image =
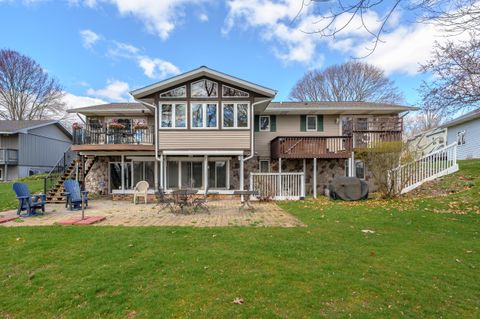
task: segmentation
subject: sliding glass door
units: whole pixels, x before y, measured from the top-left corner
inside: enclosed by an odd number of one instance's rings
[[[199,189],[204,188],[204,164],[203,160],[198,160],[194,161],[190,160],[168,160],[166,167],[166,181],[167,189]],[[208,189],[228,189],[228,184],[229,164],[228,160],[218,160],[214,161],[210,160],[208,163]]]

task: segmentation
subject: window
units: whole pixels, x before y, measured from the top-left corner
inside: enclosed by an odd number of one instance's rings
[[[260,160],[259,164],[260,172],[265,173],[271,172],[270,171],[270,161],[268,160]]]
[[[317,131],[317,116],[315,115],[313,116],[307,116],[307,131]]]
[[[118,190],[122,190],[122,167],[121,163],[117,162],[110,162],[109,176],[110,186],[110,191]],[[124,183],[125,189],[132,188],[132,174],[131,176],[132,171],[131,162],[125,162],[123,167],[124,177]]]
[[[186,128],[186,118],[187,120],[186,103],[170,103],[168,104],[161,104],[160,119],[160,128]]]
[[[270,116],[260,116],[259,120],[260,122],[260,126],[259,130],[262,131],[270,131]]]
[[[457,143],[458,145],[462,145],[465,144],[466,140],[465,142],[465,137],[466,133],[465,130],[463,131],[461,131],[457,133]]]
[[[228,161],[208,161],[208,187],[211,189],[226,189],[227,187],[228,165]]]
[[[249,103],[240,102],[242,103],[225,103],[222,105],[223,109],[222,110],[223,115],[222,128],[248,128],[250,120],[250,114]]]
[[[249,93],[238,89],[236,89],[226,85],[222,85],[222,96],[225,97],[249,97]]]
[[[211,81],[207,79],[202,79],[202,80],[194,82],[191,85],[191,97],[209,97],[214,98],[218,97],[218,83]]]
[[[354,171],[355,177],[362,179],[365,179],[365,166],[364,162],[360,160],[356,160],[355,163],[355,173]],[[346,159],[345,162],[345,176],[347,176],[349,175],[350,165],[350,159]]]
[[[181,86],[176,88],[175,88],[160,94],[160,98],[177,98],[186,97],[186,86]]]
[[[155,162],[153,161],[133,161],[133,167],[132,165],[133,171],[133,187],[140,181],[147,181],[149,184],[150,188],[154,188],[154,175],[155,177],[154,166]]]
[[[368,131],[368,118],[357,118],[356,121],[356,130],[363,131]]]
[[[191,103],[191,128],[218,128],[217,117],[217,103]]]
[[[203,163],[200,161],[191,162],[181,161],[181,188],[197,188],[197,189],[202,187],[203,175]]]

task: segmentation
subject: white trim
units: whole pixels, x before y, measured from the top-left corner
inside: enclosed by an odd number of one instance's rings
[[[190,129],[194,130],[217,129],[219,128],[219,109],[218,105],[219,103],[215,101],[190,101],[189,107],[190,117]],[[194,127],[193,124],[193,119],[192,108],[193,104],[198,104],[202,106],[202,127]],[[214,104],[216,108],[216,126],[214,127],[208,127],[206,126],[207,116],[207,105],[210,104]]]
[[[259,118],[259,131],[262,132],[270,132],[271,130],[271,116],[269,115],[260,115]],[[269,121],[268,119],[268,128],[266,129],[262,129],[262,124],[261,126],[262,120],[262,116],[263,118],[268,117]]]
[[[307,115],[306,118],[306,131],[317,131],[318,127],[318,119],[317,115]],[[315,122],[315,127],[314,129],[310,129],[308,123],[308,119],[310,118],[314,118]]]
[[[219,97],[218,93],[219,93],[220,86],[219,82],[213,81],[207,78],[203,78],[190,83],[190,98],[198,98],[202,99],[207,98],[213,98],[211,99],[217,98]],[[217,94],[213,96],[193,96],[192,93],[192,85],[203,81],[209,81],[215,83],[217,86]]]
[[[159,130],[169,130],[176,129],[174,130],[180,129],[185,130],[183,129],[188,129],[188,121],[189,115],[188,117],[189,110],[188,112],[189,107],[187,102],[179,101],[175,102],[165,101],[160,101],[159,104],[159,113],[158,124]],[[170,127],[162,127],[162,109],[163,105],[168,105],[168,104],[172,105],[172,111],[171,115],[172,119],[172,126]],[[175,118],[176,120],[176,106],[178,105],[184,105],[185,107],[185,127],[176,127]]]
[[[250,118],[251,110],[250,103],[247,101],[222,101],[222,112],[221,125],[222,129],[229,130],[229,129],[242,130],[246,130],[250,129],[251,122]],[[233,127],[225,127],[224,124],[224,112],[225,104],[232,104],[234,107],[233,115],[234,117],[234,123]],[[238,127],[238,106],[239,104],[243,104],[247,105],[247,126],[243,127]]]
[[[242,155],[245,153],[242,151],[233,151],[211,150],[164,150],[163,153],[165,155],[182,155],[186,156],[191,155],[206,155],[233,156],[237,156]]]

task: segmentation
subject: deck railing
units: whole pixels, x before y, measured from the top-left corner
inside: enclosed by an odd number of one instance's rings
[[[303,199],[305,196],[305,177],[304,173],[295,173],[250,173],[250,190],[258,192],[260,198],[268,199],[287,200],[292,200]]]
[[[135,144],[154,145],[154,128],[150,126],[149,127],[134,129],[136,128],[108,128],[91,126],[87,126],[83,128],[77,128],[73,130],[73,145],[94,144]]]
[[[454,143],[412,162],[403,165],[393,170],[389,171],[389,185],[395,188],[396,193],[406,193],[418,187],[424,183],[442,176],[450,174],[458,171],[457,156],[457,144]]]
[[[0,164],[14,165],[18,164],[18,150],[12,149],[0,149]]]
[[[311,136],[289,137],[284,136],[282,137],[277,137],[271,141],[271,157],[275,159],[278,158],[347,158],[351,155],[352,149],[352,141],[351,137],[345,136],[324,137],[322,136]]]
[[[68,147],[48,174],[44,178],[44,194],[47,194],[55,185],[65,173],[68,167],[72,164],[78,154],[70,149],[72,147]]]

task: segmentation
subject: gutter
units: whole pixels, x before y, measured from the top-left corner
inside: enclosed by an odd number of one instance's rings
[[[273,96],[272,98],[268,98],[260,101],[255,102],[252,104],[251,119],[251,151],[249,156],[241,160],[244,162],[248,160],[249,160],[255,156],[254,145],[254,119],[255,113],[254,115],[255,105],[257,105],[266,102],[270,102],[273,100]]]

